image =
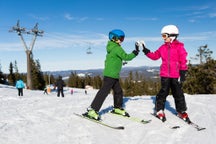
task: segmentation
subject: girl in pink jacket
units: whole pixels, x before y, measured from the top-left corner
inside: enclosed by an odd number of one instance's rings
[[[174,98],[176,110],[178,114],[178,116],[186,121],[188,121],[189,120],[188,115],[186,112],[187,109],[185,99],[183,92],[181,88],[182,84],[185,80],[185,75],[187,71],[187,53],[184,47],[184,44],[178,41],[177,38],[179,34],[179,32],[178,28],[174,25],[168,25],[163,27],[161,31],[162,37],[164,40],[164,44],[159,47],[159,49],[154,52],[150,52],[150,50],[146,48],[144,44],[142,44],[143,48],[143,51],[147,57],[153,60],[157,60],[161,58],[162,59],[162,63],[160,67],[161,87],[160,91],[159,92],[156,96],[155,109],[155,115],[164,122],[166,119],[164,111],[165,107],[166,98],[169,94],[170,88],[171,90]],[[180,78],[180,83],[178,80],[179,76]]]

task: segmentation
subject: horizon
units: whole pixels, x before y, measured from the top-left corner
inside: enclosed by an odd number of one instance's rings
[[[87,71],[98,70],[102,70],[102,72],[104,68],[96,68],[92,69],[73,69],[69,70],[71,69],[65,70],[67,69],[63,70],[49,71],[50,70],[46,71],[41,71],[44,73],[53,73],[58,72],[73,71]],[[155,68],[153,67],[159,68],[159,66],[131,66],[127,67],[122,67],[122,72],[124,69],[137,68],[143,68],[141,67],[146,68]],[[28,72],[20,72],[19,73],[25,74]],[[5,74],[9,74],[9,72],[7,73],[3,73]]]

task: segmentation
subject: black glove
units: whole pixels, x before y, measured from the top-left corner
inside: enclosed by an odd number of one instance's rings
[[[135,50],[132,52],[137,56],[139,53],[139,45],[136,41],[135,46]]]
[[[142,44],[143,48],[143,50],[142,50],[145,55],[149,53],[150,51],[150,50],[146,48],[144,44]]]
[[[182,83],[186,80],[186,76],[187,70],[180,70],[180,83]]]
[[[139,52],[139,43],[137,41],[135,44],[135,50]]]
[[[137,56],[139,53],[140,52],[136,50],[132,50],[134,51],[131,53],[133,53]]]

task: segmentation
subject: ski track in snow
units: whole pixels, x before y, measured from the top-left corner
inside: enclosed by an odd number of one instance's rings
[[[112,95],[109,95],[102,106],[100,113],[104,122],[117,126],[124,126],[125,130],[115,130],[105,127],[84,119],[78,117],[72,114],[75,113],[84,113],[92,101],[97,91],[98,90],[89,90],[86,96],[83,89],[74,89],[74,94],[70,95],[70,88],[65,88],[65,98],[57,97],[55,91],[48,95],[44,95],[42,91],[38,91],[24,90],[24,97],[17,97],[17,90],[13,87],[0,85],[0,110],[0,144],[84,144],[146,144],[183,144],[211,144],[215,143],[216,129],[216,110],[215,112],[216,95],[185,95],[188,108],[188,113],[192,121],[201,126],[206,127],[206,130],[202,131],[198,131],[184,122],[174,115],[175,111],[174,100],[172,96],[168,96],[167,99],[165,113],[166,113],[167,121],[163,123],[151,115],[153,111],[155,99],[155,96],[144,96],[128,97],[124,98],[124,106],[131,116],[142,118],[147,120],[152,119],[151,123],[147,124],[141,124],[137,122],[133,122],[124,118],[107,114],[112,109],[113,101]],[[170,129],[174,126],[180,126],[180,129]]]

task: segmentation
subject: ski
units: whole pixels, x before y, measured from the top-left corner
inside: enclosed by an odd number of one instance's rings
[[[167,123],[166,120],[164,120],[166,121],[162,120],[155,115],[157,114],[151,113],[151,115],[152,115],[159,120],[164,123]],[[169,128],[173,129],[177,129],[181,127],[177,125],[175,126],[169,126]]]
[[[198,131],[204,130],[207,128],[201,127],[197,124],[196,124],[193,122],[188,118],[185,120],[181,118],[176,114],[176,116],[188,124],[194,128]]]
[[[82,114],[79,114],[75,113],[73,114],[77,116],[91,121],[104,126],[107,127],[118,130],[123,130],[124,128],[124,126],[113,126],[103,122],[104,121],[99,120],[95,120],[88,117]]]
[[[204,130],[207,128],[201,127],[198,125],[192,122],[189,118],[185,120],[184,120],[181,118],[176,114],[177,117],[185,122],[194,128],[198,131]],[[155,116],[155,117],[163,122],[165,121],[163,121],[157,117],[154,113],[151,113],[151,115]],[[170,128],[175,129],[180,128],[180,126],[179,126],[174,126]]]
[[[130,115],[130,117],[117,114],[116,114],[112,112],[108,113],[110,114],[124,118],[125,118],[132,121],[141,123],[142,124],[146,124],[151,122],[151,120],[147,120],[141,119],[137,117],[131,117]]]

